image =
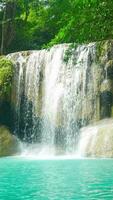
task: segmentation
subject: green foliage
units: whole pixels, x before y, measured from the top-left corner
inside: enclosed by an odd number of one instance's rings
[[[72,43],[72,45],[71,43],[65,52],[64,57],[63,59],[66,64],[67,64],[69,60],[72,56],[75,51],[75,49],[76,49],[78,45],[76,43]]]
[[[88,42],[104,40],[113,38],[113,1],[109,0],[100,0],[102,1],[94,0],[36,0],[9,0],[16,2],[16,10],[14,23],[15,31],[14,38],[9,46],[7,47],[6,52],[10,52],[23,50],[47,48],[59,43],[88,43]],[[3,9],[0,12],[0,19],[2,22],[3,14]],[[6,0],[3,2],[7,2]]]
[[[0,96],[3,100],[4,97],[8,97],[9,99],[11,89],[11,85],[13,74],[13,64],[8,59],[4,57],[0,57]]]

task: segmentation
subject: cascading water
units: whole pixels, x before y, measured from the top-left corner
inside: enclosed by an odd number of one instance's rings
[[[15,53],[8,56],[14,63],[15,67],[15,72],[12,95],[12,101],[15,107],[15,132],[22,140],[28,144],[33,144],[36,154],[75,154],[79,137],[79,129],[84,126],[100,119],[100,90],[102,82],[105,78],[103,71],[106,71],[101,67],[99,67],[96,61],[96,43],[91,43],[93,44],[78,46],[76,49],[72,48],[70,56],[66,62],[64,58],[70,47],[68,44],[58,45],[49,50],[33,51]]]
[[[105,119],[103,120],[102,120],[93,124],[94,125],[90,125],[87,127],[85,127],[80,130],[80,138],[78,143],[78,147],[76,151],[76,156],[79,157],[104,157],[110,158],[108,157],[113,157],[113,119]]]

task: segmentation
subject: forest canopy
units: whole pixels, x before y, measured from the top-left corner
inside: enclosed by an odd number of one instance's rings
[[[0,50],[1,54],[23,50],[36,49],[40,49],[49,47],[55,44],[62,43],[86,43],[100,40],[111,39],[113,36],[113,0],[0,0]]]

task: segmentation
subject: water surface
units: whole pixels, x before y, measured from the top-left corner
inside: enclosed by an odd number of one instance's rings
[[[100,200],[104,200],[113,199],[113,160],[108,159],[98,160],[93,159],[69,160],[35,160],[20,158],[1,158],[0,161],[0,200],[83,200],[96,200],[94,199]]]

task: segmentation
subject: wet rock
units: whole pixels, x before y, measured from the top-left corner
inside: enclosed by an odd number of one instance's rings
[[[111,111],[113,99],[112,86],[112,81],[108,79],[106,80],[104,80],[101,85],[100,101],[100,113],[101,119],[103,119],[107,117],[111,117]]]
[[[107,78],[112,80],[113,78],[113,60],[109,60],[106,64],[105,69],[106,67],[107,77]]]
[[[101,119],[108,118],[106,117],[111,117],[111,113],[112,103],[113,96],[111,92],[107,91],[106,91],[102,93],[101,92],[100,99],[101,113]]]
[[[101,84],[100,92],[102,93],[106,91],[110,91],[108,92],[112,91],[113,82],[109,79],[105,79]]]
[[[98,62],[105,66],[108,61],[111,60],[112,60],[113,56],[113,40],[108,40],[104,41],[101,41],[96,43],[96,47],[97,61]]]
[[[12,135],[9,130],[9,129],[4,126],[0,126],[0,157],[7,156],[9,156],[16,155],[18,152],[19,154],[20,148],[19,140],[15,137],[17,136]]]

